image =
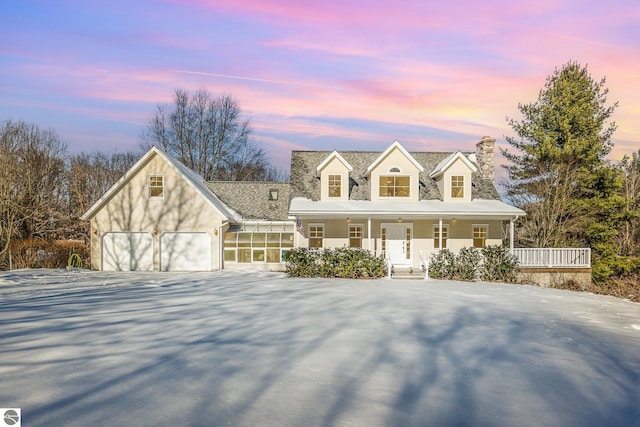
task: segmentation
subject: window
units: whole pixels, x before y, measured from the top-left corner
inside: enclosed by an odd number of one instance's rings
[[[363,230],[363,225],[357,224],[355,225],[349,225],[349,246],[353,248],[362,248]]]
[[[410,197],[410,176],[381,175],[379,179],[379,197]]]
[[[324,228],[324,224],[309,224],[309,248],[323,248]]]
[[[224,234],[224,262],[252,263],[277,263],[284,262],[282,255],[293,247],[294,236],[292,232],[228,232]]]
[[[410,227],[406,227],[405,232],[405,256],[406,260],[410,260],[411,258],[412,246],[411,247],[412,239],[412,228]]]
[[[150,175],[149,178],[149,198],[160,198],[164,197],[164,193],[163,176],[161,175]]]
[[[279,190],[277,189],[270,189],[269,191],[268,200],[271,201],[277,201],[278,199],[279,194]]]
[[[328,175],[328,197],[341,197],[341,175]]]
[[[436,225],[433,229],[434,244],[433,247],[437,249],[440,249],[439,245],[440,237],[440,228]],[[448,228],[448,226],[443,225],[442,232],[442,249],[443,249],[447,248]]]
[[[472,225],[473,241],[473,247],[478,248],[486,248],[486,241],[488,233],[488,225]]]
[[[451,179],[451,197],[454,198],[463,198],[464,196],[464,176],[452,176]]]

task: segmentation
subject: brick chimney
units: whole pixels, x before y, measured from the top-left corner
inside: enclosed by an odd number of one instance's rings
[[[496,140],[488,136],[483,136],[481,140],[476,145],[476,158],[479,171],[484,179],[494,180],[494,148]]]

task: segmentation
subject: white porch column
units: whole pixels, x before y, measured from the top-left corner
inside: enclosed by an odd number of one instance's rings
[[[367,231],[368,239],[368,250],[372,252],[373,253],[372,247],[371,230],[371,218],[369,217],[367,221],[367,225],[368,229]]]
[[[513,253],[514,247],[514,218],[511,218],[510,221],[510,247],[511,253]]]
[[[443,224],[442,217],[440,217],[439,220],[439,250],[442,250],[442,243],[443,229],[442,231]]]

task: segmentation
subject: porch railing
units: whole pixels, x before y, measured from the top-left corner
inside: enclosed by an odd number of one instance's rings
[[[591,252],[590,248],[514,248],[513,253],[518,260],[520,267],[557,268],[587,268],[591,267]]]
[[[512,253],[517,258],[519,267],[542,268],[591,268],[591,248],[515,248]],[[422,267],[428,269],[429,262],[432,254],[437,253],[437,250],[420,250],[419,254]]]

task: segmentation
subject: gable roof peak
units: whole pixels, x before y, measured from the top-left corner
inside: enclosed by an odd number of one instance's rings
[[[458,159],[462,160],[472,172],[476,172],[477,168],[471,160],[460,151],[458,150],[445,158],[439,163],[429,175],[430,178],[435,178],[440,175],[454,163]]]
[[[343,156],[339,154],[335,149],[327,158],[317,166],[316,171],[319,172],[325,167],[335,158],[339,160],[348,170],[349,172],[353,172],[353,167],[345,160]]]
[[[370,164],[365,173],[365,176],[369,176],[372,170],[390,154],[394,149],[398,149],[420,172],[424,172],[423,166],[400,144],[398,140],[395,140],[390,146],[375,159],[373,163]]]

